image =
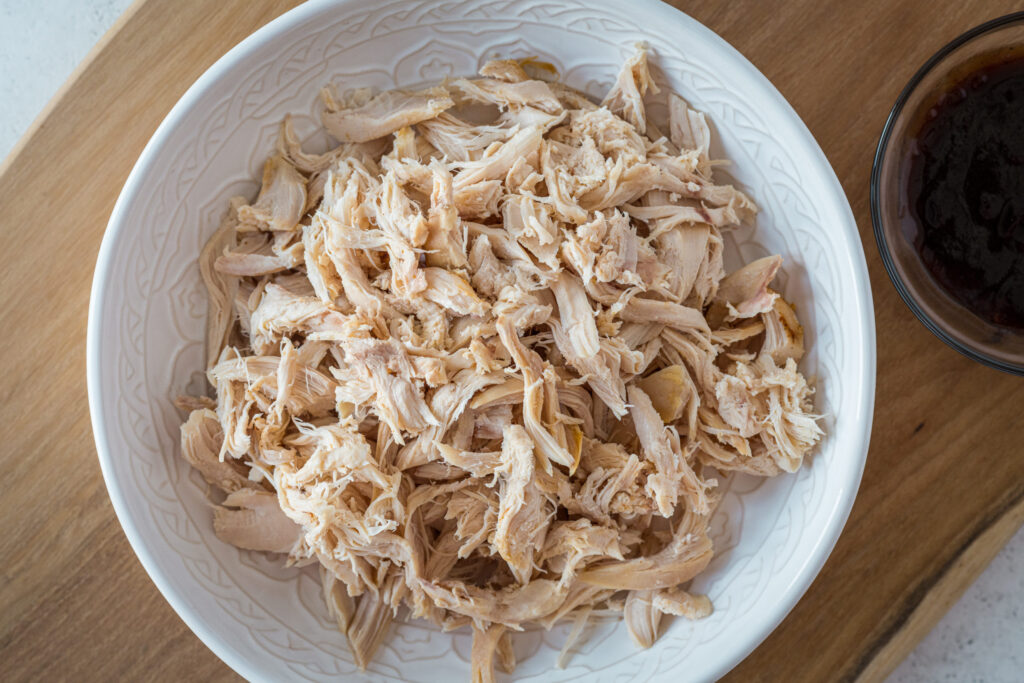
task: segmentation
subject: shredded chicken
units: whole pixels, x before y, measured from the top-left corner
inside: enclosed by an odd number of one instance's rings
[[[531,79],[523,63],[507,60],[484,64],[480,76],[417,92],[352,93],[342,99],[325,90],[324,127],[341,145],[323,154],[305,153],[287,118],[256,199],[236,198],[199,260],[210,298],[207,369],[216,398],[184,397],[177,404],[191,411],[181,430],[182,456],[226,498],[212,512],[217,536],[243,549],[287,554],[291,563],[319,562],[325,600],[361,668],[371,661],[401,607],[444,628],[473,628],[472,679],[493,681],[495,660],[508,670],[515,665],[510,636],[527,624],[573,623],[561,664],[593,615],[621,610],[632,638],[643,648],[655,643],[664,614],[696,619],[711,613],[710,601],[687,590],[714,554],[707,523],[718,501],[716,472],[740,471],[768,477],[797,470],[822,435],[811,407],[812,390],[798,368],[805,341],[793,307],[771,285],[783,261],[772,255],[725,274],[722,232],[752,219],[757,208],[738,188],[715,182],[706,117],[670,93],[668,138],[659,135],[643,98],[659,93],[642,48],[628,61],[601,106],[560,84]],[[497,113],[490,123],[470,122],[463,111],[483,104]]]

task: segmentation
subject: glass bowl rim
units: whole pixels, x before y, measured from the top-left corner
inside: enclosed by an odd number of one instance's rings
[[[880,137],[873,160],[870,179],[870,207],[873,230],[879,252],[889,277],[903,301],[922,324],[939,339],[958,352],[986,366],[1008,373],[1024,376],[1024,363],[1016,364],[997,358],[955,339],[934,319],[920,307],[903,281],[898,271],[883,230],[883,219],[879,198],[881,169],[895,124],[910,97],[929,73],[944,59],[960,47],[981,36],[1014,23],[1024,23],[1024,11],[1018,11],[989,20],[962,33],[941,47],[916,71],[901,91],[887,118]]]

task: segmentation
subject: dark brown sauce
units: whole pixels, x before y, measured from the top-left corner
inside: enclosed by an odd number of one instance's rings
[[[948,294],[984,320],[1003,327],[1024,329],[1024,48],[984,54],[968,62],[948,77],[940,95],[919,112],[917,122],[911,124],[912,139],[907,165],[904,230],[933,278]]]

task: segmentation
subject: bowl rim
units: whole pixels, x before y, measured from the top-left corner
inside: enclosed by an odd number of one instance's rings
[[[881,168],[889,148],[895,123],[901,114],[909,99],[927,75],[948,56],[964,45],[981,36],[1011,24],[1024,22],[1024,10],[994,18],[965,31],[948,42],[928,58],[903,87],[886,120],[873,159],[870,180],[870,206],[873,232],[883,264],[890,279],[903,301],[915,316],[930,332],[959,353],[985,366],[1011,374],[1024,376],[1024,362],[1015,364],[993,356],[968,344],[961,343],[945,330],[938,320],[929,315],[917,302],[900,275],[884,232],[884,220],[880,203]]]
[[[211,65],[186,91],[162,121],[136,161],[113,208],[98,254],[90,296],[87,341],[87,381],[92,428],[102,473],[116,515],[138,559],[167,602],[202,642],[234,671],[249,680],[264,680],[267,674],[189,607],[173,586],[157,556],[134,523],[125,492],[116,478],[106,425],[109,420],[103,404],[100,359],[102,321],[106,313],[105,292],[114,285],[110,277],[115,244],[126,229],[126,214],[159,150],[204,92],[246,56],[252,49],[325,10],[358,5],[362,0],[311,0],[280,15],[250,34]],[[777,628],[812,584],[837,543],[856,499],[868,453],[874,410],[876,358],[875,329],[872,295],[864,251],[849,201],[827,157],[799,115],[765,75],[725,39],[685,13],[659,0],[634,0],[634,7],[642,13],[667,13],[719,45],[722,52],[737,57],[737,66],[760,83],[772,105],[789,118],[805,140],[809,156],[816,159],[824,173],[823,181],[842,202],[838,207],[843,232],[850,246],[844,255],[855,275],[855,312],[851,314],[867,343],[857,346],[851,373],[857,380],[849,411],[850,423],[857,425],[844,449],[850,456],[834,464],[838,491],[828,520],[787,587],[757,628],[743,631],[728,654],[707,667],[712,679],[720,678],[742,661]],[[616,0],[599,0],[617,8]]]

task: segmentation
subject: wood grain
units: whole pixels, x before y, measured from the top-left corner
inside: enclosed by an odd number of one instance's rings
[[[0,325],[6,340],[0,362],[0,420],[4,433],[0,462],[5,484],[0,513],[0,680],[238,680],[184,625],[146,577],[118,525],[103,486],[92,440],[86,398],[84,344],[89,285],[103,229],[121,185],[148,138],[179,96],[218,57],[265,22],[297,3],[284,0],[141,0],[126,13],[50,104],[0,170],[0,288]],[[971,363],[931,336],[900,301],[883,270],[872,236],[868,208],[868,177],[874,148],[890,105],[913,71],[940,45],[974,24],[1017,8],[1013,3],[986,1],[793,0],[783,3],[698,1],[674,3],[730,41],[770,78],[808,124],[836,170],[854,209],[865,247],[876,306],[878,378],[874,433],[861,491],[843,535],[818,579],[783,624],[729,676],[728,680],[879,680],[910,652],[1024,519],[1024,458],[1016,430],[1024,397],[1024,381]]]
[[[92,441],[85,384],[85,339],[89,288],[101,237],[120,188],[149,137],[186,88],[222,54],[260,26],[297,3],[187,0],[138,1],[105,37],[43,113],[0,171],[0,254],[5,254],[0,276],[0,328],[6,332],[0,368],[0,421],[4,434],[0,462],[5,488],[0,504],[0,681],[127,681],[239,680],[184,625],[149,580],[120,530],[104,488]]]

